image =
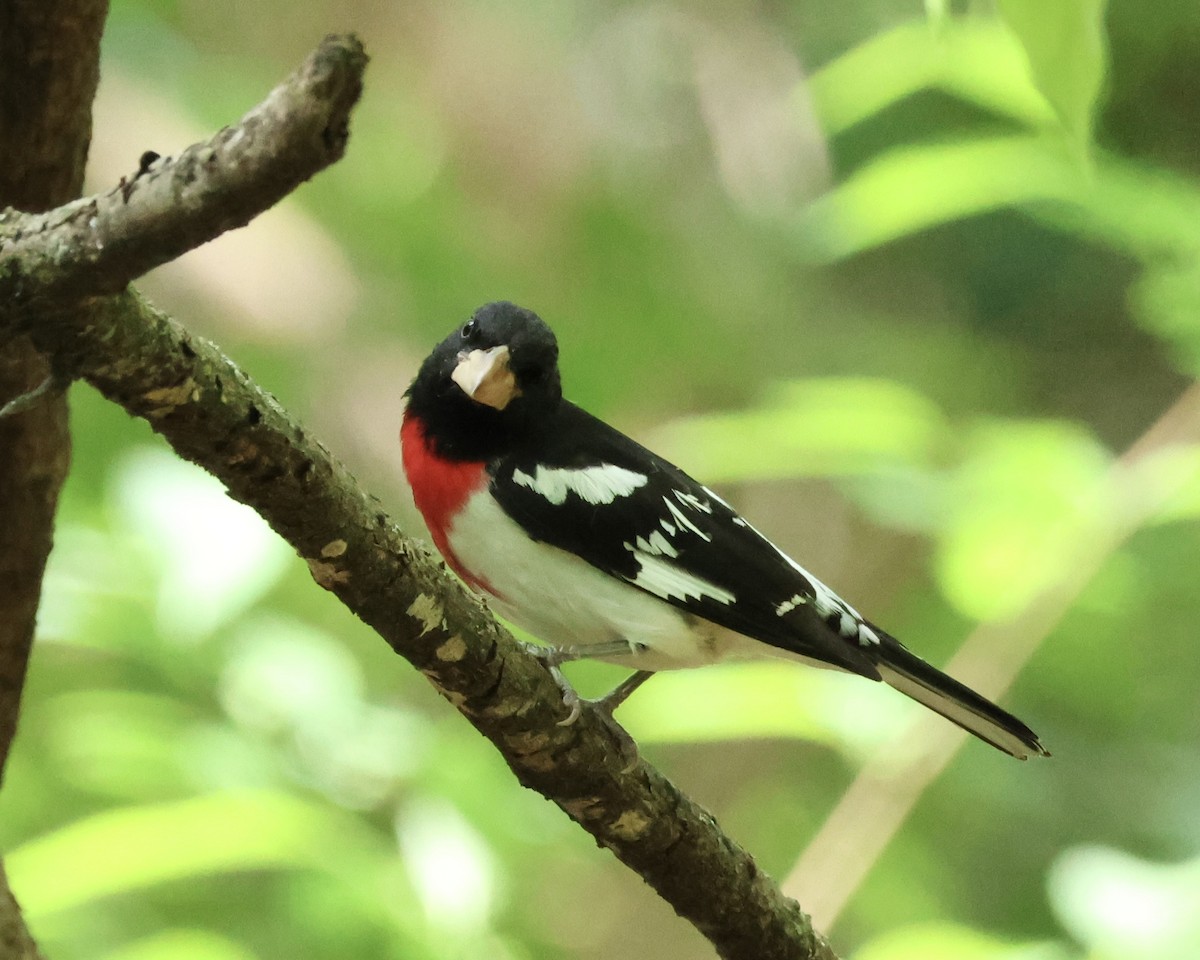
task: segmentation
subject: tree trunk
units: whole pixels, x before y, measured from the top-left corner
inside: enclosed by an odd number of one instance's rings
[[[54,207],[80,194],[91,131],[91,110],[99,75],[99,46],[108,0],[0,0],[0,205],[34,212]],[[26,410],[0,420],[0,779],[16,729],[21,695],[33,635],[44,569],[51,546],[55,508],[68,465],[70,451],[65,394],[52,391]],[[0,339],[0,404],[39,385],[50,373],[49,364],[24,338]],[[6,958],[36,958],[38,954],[0,868],[0,948]]]

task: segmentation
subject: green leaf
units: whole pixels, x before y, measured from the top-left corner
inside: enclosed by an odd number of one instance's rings
[[[1078,202],[1084,190],[1076,163],[1053,140],[1040,136],[1005,136],[938,143],[894,150],[860,169],[810,206],[797,224],[796,235],[803,254],[822,261],[844,258],[932,227],[1007,206],[1047,200]]]
[[[1078,203],[1032,206],[1029,212],[1055,229],[1074,236],[1093,239],[1141,262],[1143,269],[1131,292],[1130,303],[1138,319],[1148,330],[1170,343],[1177,368],[1193,376],[1200,375],[1200,192],[1193,178],[1096,150],[1089,189],[1078,191]]]
[[[362,831],[350,818],[280,793],[259,791],[213,794],[175,802],[108,810],[75,822],[20,846],[6,857],[6,870],[28,916],[35,919],[86,904],[99,898],[142,889],[165,882],[240,870],[315,867],[329,863],[333,854],[361,844]]]
[[[1024,47],[1034,82],[1053,106],[1065,130],[1082,155],[1086,155],[1091,141],[1093,118],[1105,75],[1107,57],[1104,30],[1105,0],[999,0],[999,11]]]
[[[1024,53],[1011,32],[999,20],[973,17],[940,19],[933,25],[921,20],[912,21],[870,38],[813,73],[808,86],[823,128],[828,136],[835,136],[922,90],[937,89],[1036,129],[1056,122],[1056,113],[1032,81]]]

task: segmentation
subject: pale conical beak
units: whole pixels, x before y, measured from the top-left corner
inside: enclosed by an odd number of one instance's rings
[[[458,355],[458,362],[450,378],[473,400],[501,411],[520,393],[514,375],[509,367],[510,352],[507,346],[503,345],[486,350],[464,351]]]

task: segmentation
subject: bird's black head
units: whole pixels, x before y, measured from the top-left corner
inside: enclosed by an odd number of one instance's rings
[[[462,460],[490,459],[507,451],[552,414],[563,399],[557,362],[558,350],[554,333],[536,314],[506,301],[481,306],[468,320],[441,342],[424,362],[408,391],[410,414],[421,418],[427,437],[440,456]]]

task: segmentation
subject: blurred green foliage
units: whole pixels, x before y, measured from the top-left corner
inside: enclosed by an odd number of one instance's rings
[[[568,392],[715,485],[797,558],[930,659],[942,663],[976,623],[1002,623],[1084,566],[1098,568],[1006,701],[1043,735],[1055,759],[1022,767],[974,743],[927,793],[833,931],[840,950],[858,960],[1160,960],[1200,955],[1200,714],[1195,705],[1200,446],[1188,433],[1125,470],[1115,458],[1175,402],[1200,369],[1200,7],[1168,0],[1149,13],[1134,0],[798,3],[779,5],[596,3],[237,4],[233,0],[113,0],[93,157],[94,185],[110,185],[148,147],[169,154],[251,106],[325,31],[357,29],[374,57],[347,159],[263,219],[147,279],[150,295],[221,345],[343,456],[414,532],[420,529],[400,482],[395,440],[403,389],[425,350],[480,302],[508,297],[539,310],[559,331]],[[54,960],[245,960],[262,957],[553,958],[710,956],[706,943],[553,808],[518,787],[497,757],[418,677],[329,598],[257,518],[84,387],[71,394],[76,442],[18,740],[0,799],[0,850],[38,938]],[[765,662],[657,678],[622,710],[647,753],[779,875],[785,875],[859,766],[915,714],[900,698],[856,679]],[[581,665],[580,686],[602,690],[613,670]],[[1132,516],[1137,533],[1118,543],[1105,536]]]

